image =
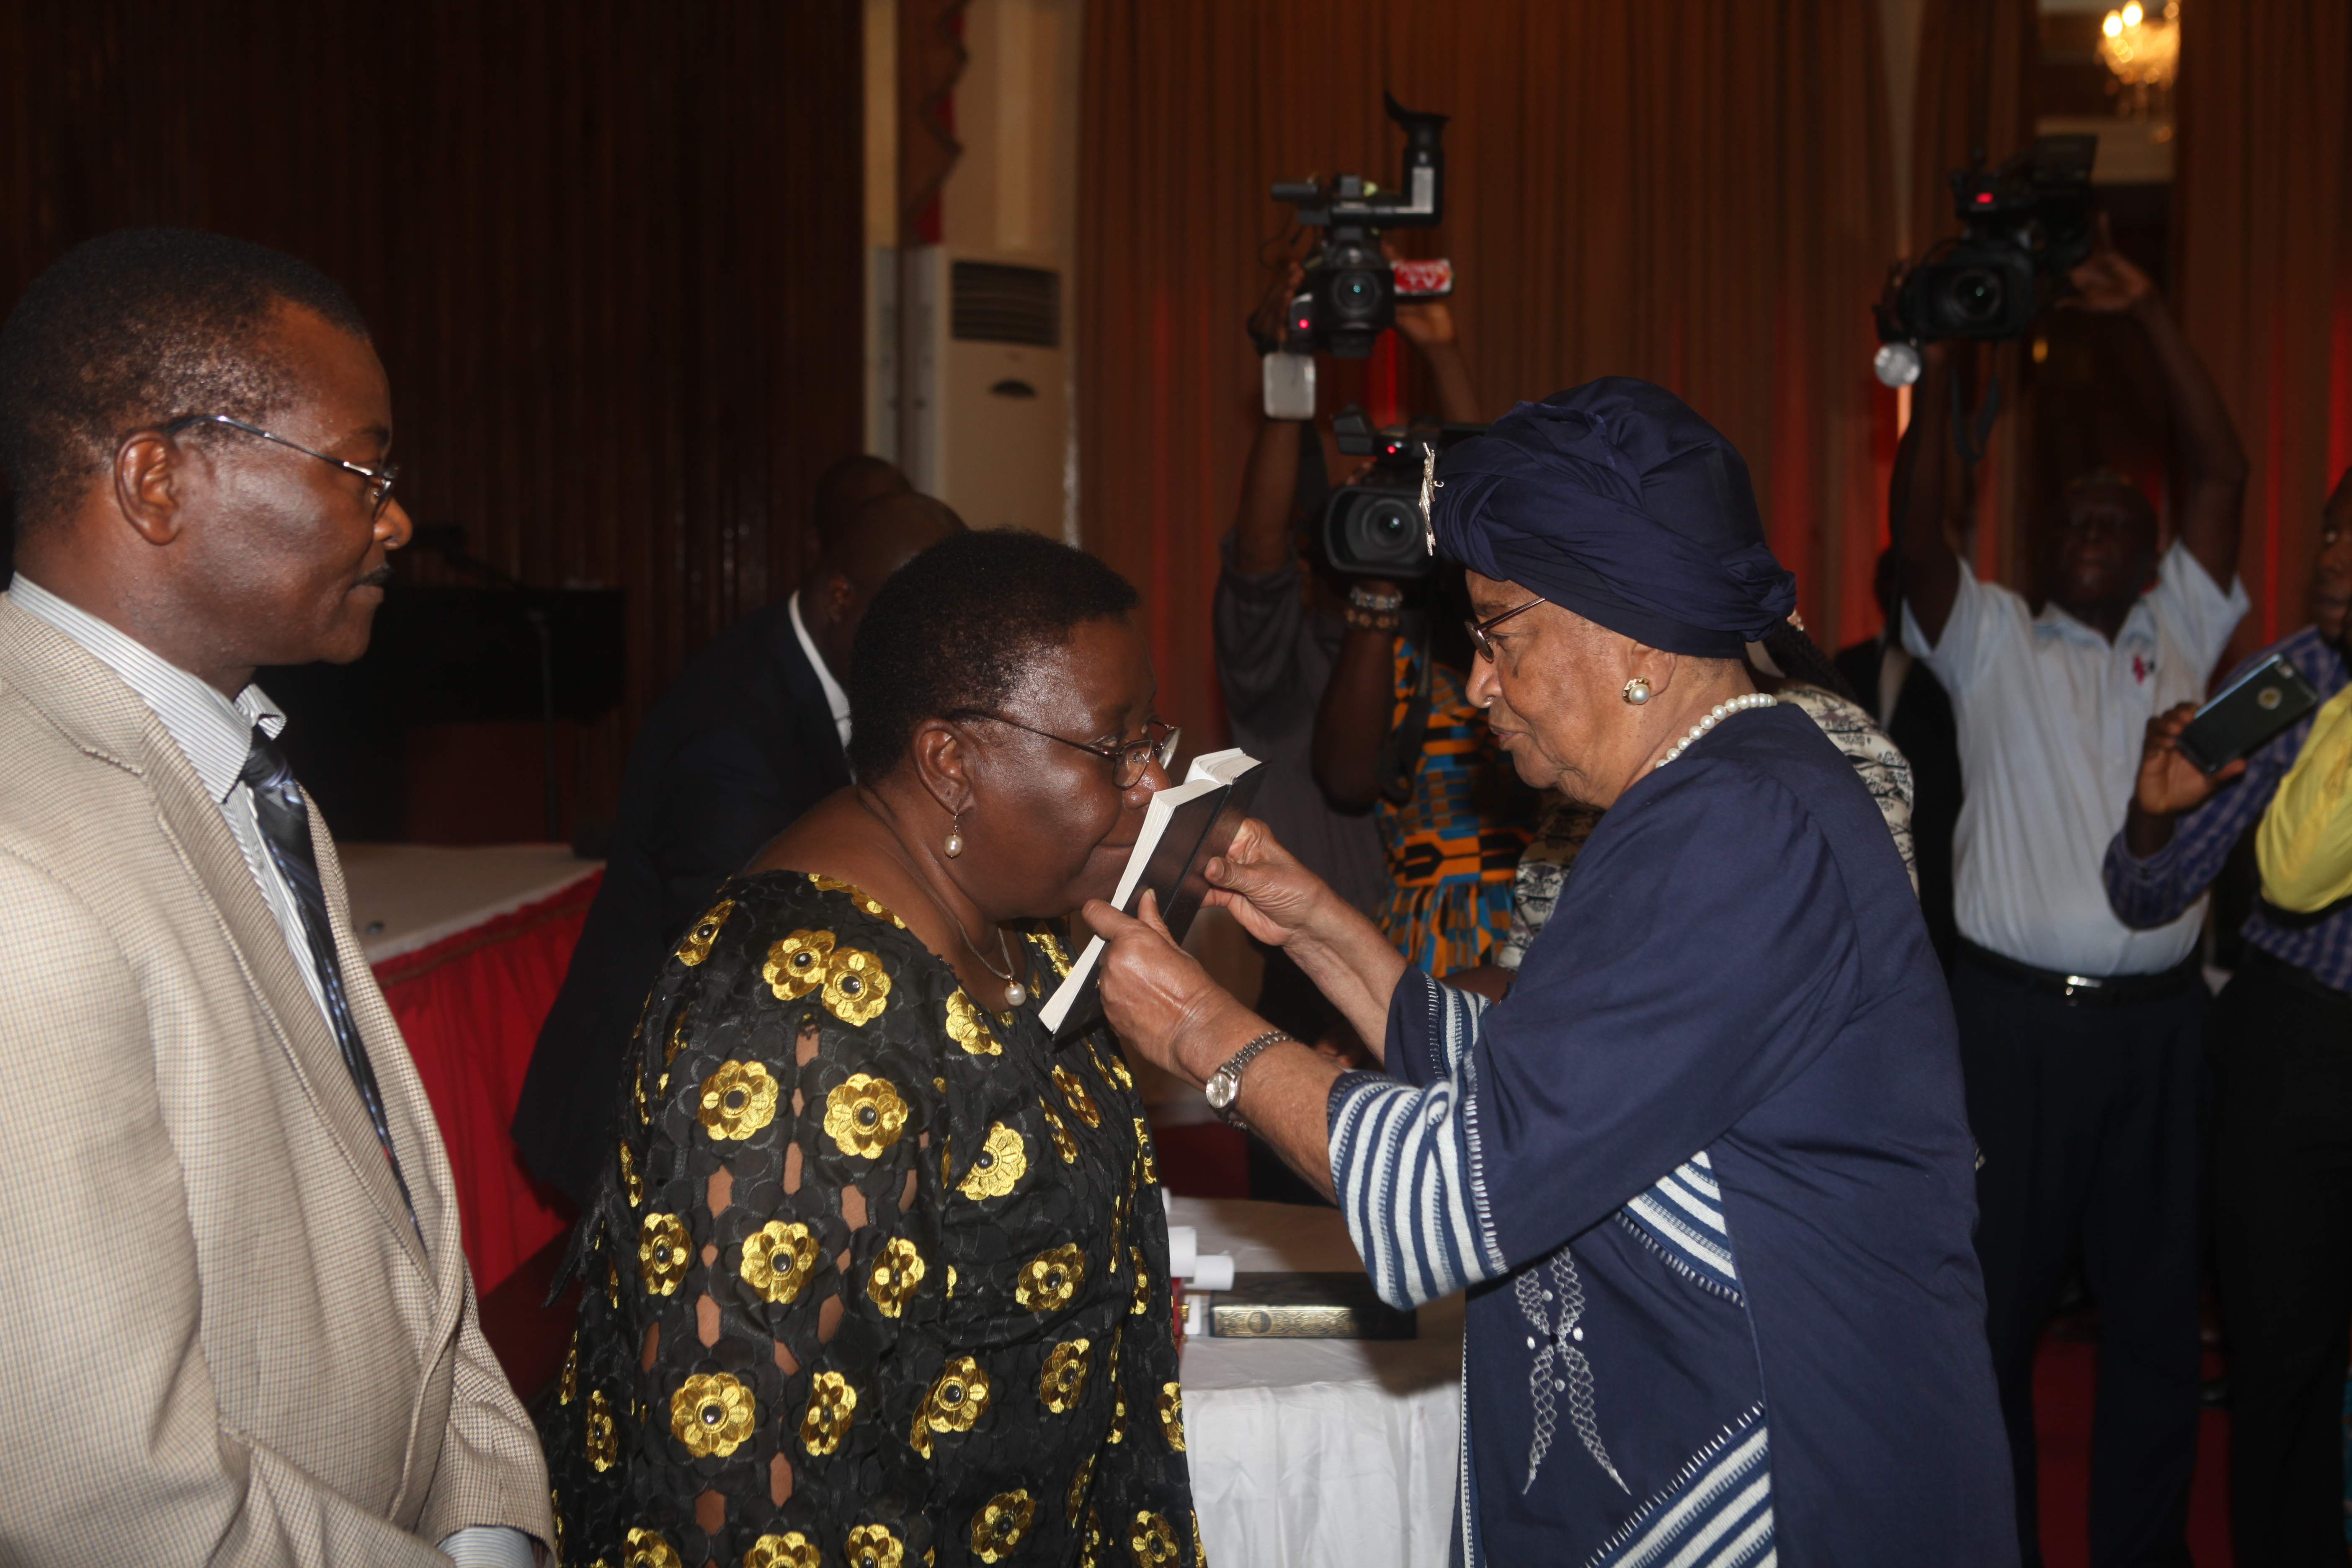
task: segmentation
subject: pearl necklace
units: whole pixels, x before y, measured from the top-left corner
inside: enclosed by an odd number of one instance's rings
[[[1679,757],[1685,750],[1709,731],[1721,721],[1737,712],[1773,705],[1778,700],[1769,694],[1752,692],[1718,703],[1654,764],[1653,768],[1661,768]]]

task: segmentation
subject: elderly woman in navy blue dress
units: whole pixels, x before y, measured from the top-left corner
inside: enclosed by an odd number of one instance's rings
[[[1811,719],[1752,689],[1741,647],[1791,609],[1792,581],[1766,546],[1743,460],[1682,402],[1648,383],[1612,377],[1524,405],[1448,456],[1433,513],[1437,547],[1468,565],[1479,648],[1470,689],[1525,780],[1606,809],[1505,1002],[1491,1005],[1407,968],[1376,931],[1252,824],[1211,878],[1252,934],[1283,946],[1381,1050],[1382,1071],[1352,1073],[1269,1031],[1150,925],[1089,904],[1086,918],[1114,941],[1103,990],[1112,1022],[1130,1045],[1208,1090],[1336,1196],[1381,1295],[1401,1306],[1469,1289],[1459,1559],[1472,1563],[1956,1564],[2016,1563],[2010,1479],[1972,1247],[1973,1177],[1950,1006],[1907,876],[1866,788]]]

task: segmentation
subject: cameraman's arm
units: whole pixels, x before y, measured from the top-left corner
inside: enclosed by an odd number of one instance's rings
[[[1954,379],[1949,356],[1942,345],[1931,343],[1923,347],[1924,371],[1915,387],[1911,419],[1898,449],[1890,490],[1890,522],[1900,562],[1903,596],[1930,646],[1939,644],[1958,595],[1962,566],[1947,536],[1945,523],[1953,483],[1954,445],[1951,432]]]
[[[1399,301],[1395,309],[1397,331],[1421,353],[1435,379],[1441,419],[1448,423],[1483,423],[1482,405],[1472,386],[1463,350],[1447,304],[1440,299],[1418,302]]]
[[[1395,697],[1395,633],[1350,625],[1345,635],[1318,710],[1310,762],[1318,784],[1334,808],[1353,812],[1370,808],[1381,794],[1380,760],[1391,734]],[[1371,595],[1395,595],[1399,585],[1387,581],[1358,579],[1353,582]]]
[[[1298,451],[1302,426],[1298,422],[1267,419],[1261,421],[1244,466],[1240,509],[1235,529],[1234,570],[1246,575],[1270,573],[1290,563],[1296,556],[1290,524],[1299,464]]]
[[[1263,419],[1245,463],[1240,508],[1235,529],[1234,570],[1246,575],[1270,573],[1290,563],[1296,556],[1291,536],[1291,515],[1297,480],[1300,422]],[[1260,342],[1279,341],[1286,304],[1303,273],[1295,261],[1267,290],[1251,317],[1250,331]]]
[[[2179,538],[2216,584],[2227,591],[2237,571],[2243,495],[2250,468],[2233,424],[2219,393],[2152,279],[2113,247],[2105,215],[2100,216],[2099,247],[2070,276],[2081,295],[2070,303],[2093,311],[2129,314],[2140,327],[2158,367],[2180,452],[2185,481],[2179,519]]]

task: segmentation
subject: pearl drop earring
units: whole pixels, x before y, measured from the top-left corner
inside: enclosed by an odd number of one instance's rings
[[[964,847],[964,840],[960,829],[961,811],[958,811],[943,846],[945,854],[950,858],[960,857]]]

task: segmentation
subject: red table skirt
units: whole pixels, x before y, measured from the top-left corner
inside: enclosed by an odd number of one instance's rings
[[[538,1032],[556,996],[602,875],[600,871],[552,896],[375,966],[376,978],[402,1030],[432,1105],[450,1161],[461,1216],[463,1243],[478,1292],[488,1293],[571,1224],[569,1201],[529,1176],[509,1131]]]

